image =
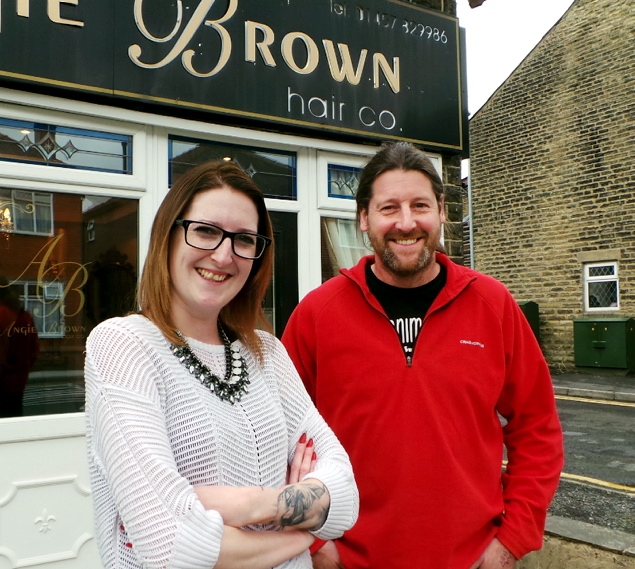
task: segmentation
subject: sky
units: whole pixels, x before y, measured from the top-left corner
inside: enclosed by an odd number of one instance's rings
[[[460,26],[466,29],[468,89],[468,101],[470,116],[478,110],[521,62],[567,10],[575,0],[486,0],[484,4],[477,8],[470,8],[467,0],[457,0],[457,14]]]

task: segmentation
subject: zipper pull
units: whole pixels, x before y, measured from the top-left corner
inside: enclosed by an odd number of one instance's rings
[[[407,356],[407,363],[408,367],[411,367],[412,363],[412,356]]]

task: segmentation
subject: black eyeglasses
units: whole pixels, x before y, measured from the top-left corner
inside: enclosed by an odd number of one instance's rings
[[[180,219],[175,221],[175,225],[184,227],[185,242],[192,247],[203,250],[216,250],[226,238],[230,238],[233,252],[239,257],[252,260],[257,259],[262,256],[266,248],[271,242],[270,238],[258,234],[243,232],[230,232],[212,224],[192,220]]]

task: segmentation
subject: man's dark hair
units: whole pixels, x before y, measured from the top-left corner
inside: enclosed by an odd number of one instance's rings
[[[361,172],[359,185],[356,195],[357,213],[358,221],[361,210],[367,210],[373,194],[373,184],[380,175],[391,170],[418,171],[430,179],[436,198],[440,202],[443,197],[444,191],[443,183],[430,159],[419,149],[410,143],[401,142],[387,143],[383,144],[379,151],[370,159]]]

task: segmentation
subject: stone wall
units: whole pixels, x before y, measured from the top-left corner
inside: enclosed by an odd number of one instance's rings
[[[573,320],[585,316],[582,277],[583,261],[590,259],[601,261],[619,260],[620,311],[591,316],[635,316],[635,13],[632,0],[575,0],[572,7],[470,121],[471,179],[473,198],[475,268],[504,281],[518,300],[531,300],[539,303],[541,322],[540,337],[547,360],[555,371],[570,371],[574,368]]]

